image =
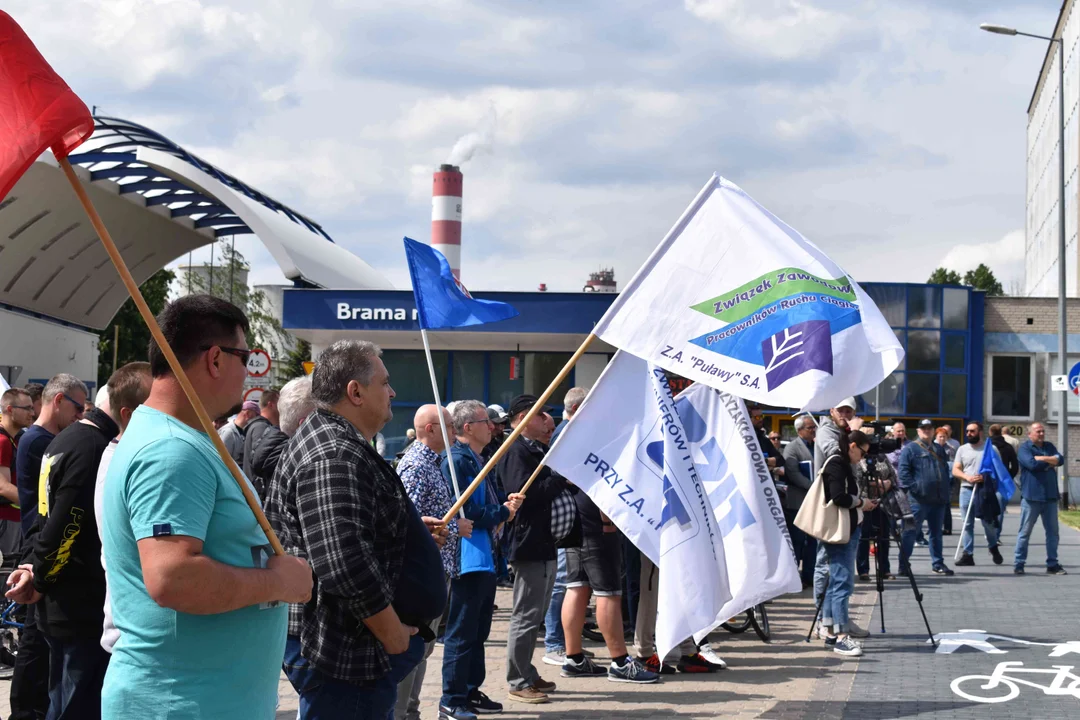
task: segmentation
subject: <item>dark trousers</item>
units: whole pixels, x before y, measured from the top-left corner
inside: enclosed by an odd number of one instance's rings
[[[804,587],[812,586],[817,552],[817,540],[800,529],[793,523],[798,511],[793,509],[785,508],[784,513],[791,541],[797,567],[801,562],[800,576]]]
[[[469,697],[480,688],[486,678],[485,643],[490,633],[496,588],[496,576],[487,572],[473,572],[461,576],[451,582],[446,630],[444,636],[443,673],[443,694],[439,704],[448,707],[463,707],[467,705]]]
[[[49,652],[49,709],[46,716],[47,720],[101,720],[101,697],[102,687],[110,656],[101,646],[99,638],[79,639],[64,639],[46,636]]]
[[[45,717],[49,706],[49,647],[42,632],[37,628],[36,609],[31,605],[26,608],[26,618],[24,627],[20,633],[19,644],[12,677],[10,695],[10,705],[12,713],[9,720],[40,720]]]
[[[392,720],[398,685],[424,657],[425,641],[417,634],[412,636],[408,649],[404,653],[389,656],[391,668],[383,677],[364,684],[355,684],[330,677],[312,667],[298,653],[300,645],[297,638],[288,638],[284,661],[286,673],[294,687],[300,686],[299,720]]]
[[[890,542],[888,533],[887,520],[882,510],[878,508],[865,514],[862,529],[861,539],[856,560],[857,574],[862,575],[871,574],[872,568],[870,561],[869,548],[871,542],[877,542],[876,555],[883,574],[889,574],[891,570],[889,555]]]
[[[639,581],[640,577],[640,552],[629,539],[623,536],[623,591],[622,600],[623,619],[624,628],[631,633],[636,626],[638,602],[640,595]]]

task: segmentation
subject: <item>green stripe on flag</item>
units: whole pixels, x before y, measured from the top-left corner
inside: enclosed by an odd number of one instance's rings
[[[728,323],[740,321],[758,310],[783,298],[810,292],[855,302],[856,298],[851,284],[845,276],[835,279],[825,279],[797,268],[784,268],[763,275],[725,294],[692,306],[694,310]]]

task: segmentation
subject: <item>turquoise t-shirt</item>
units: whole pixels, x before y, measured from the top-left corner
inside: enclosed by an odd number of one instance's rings
[[[143,581],[137,542],[147,537],[178,534],[203,540],[203,554],[227,565],[248,568],[263,566],[273,552],[238,487],[207,436],[161,412],[142,406],[136,410],[117,447],[106,477],[103,543],[113,616],[120,635],[107,671],[102,694],[103,717],[172,720],[191,718],[275,718],[278,682],[287,631],[287,604],[265,608],[254,606],[215,615],[193,615],[163,608],[150,598]]]

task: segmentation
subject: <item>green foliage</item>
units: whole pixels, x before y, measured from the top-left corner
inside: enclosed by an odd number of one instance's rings
[[[957,285],[963,285],[961,277],[956,271],[947,269],[943,267],[937,267],[933,272],[926,282],[929,284]]]
[[[150,332],[132,300],[128,298],[105,330],[101,332],[99,343],[98,386],[104,385],[113,371],[113,345],[116,332],[115,328],[119,327],[117,353],[117,368],[130,362],[147,361]],[[156,315],[162,311],[168,299],[169,286],[175,277],[174,272],[163,268],[143,283],[140,289],[151,311]]]
[[[990,268],[984,264],[979,264],[976,269],[966,272],[964,278],[964,284],[986,292],[987,296],[993,297],[998,296],[1003,296],[1005,293],[1002,285],[996,278]]]
[[[283,382],[306,375],[302,362],[311,360],[311,346],[309,342],[298,338],[293,349],[286,354],[282,368],[282,378]]]

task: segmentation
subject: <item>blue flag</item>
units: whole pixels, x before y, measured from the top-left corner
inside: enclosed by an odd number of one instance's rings
[[[509,319],[520,314],[511,305],[501,302],[475,299],[453,274],[446,258],[438,251],[427,245],[405,237],[404,242],[420,325],[424,329],[433,329],[472,326]]]
[[[1006,502],[1016,493],[1016,487],[1012,477],[1007,470],[998,452],[988,441],[979,470],[980,475],[993,478],[996,482],[997,491]]]

